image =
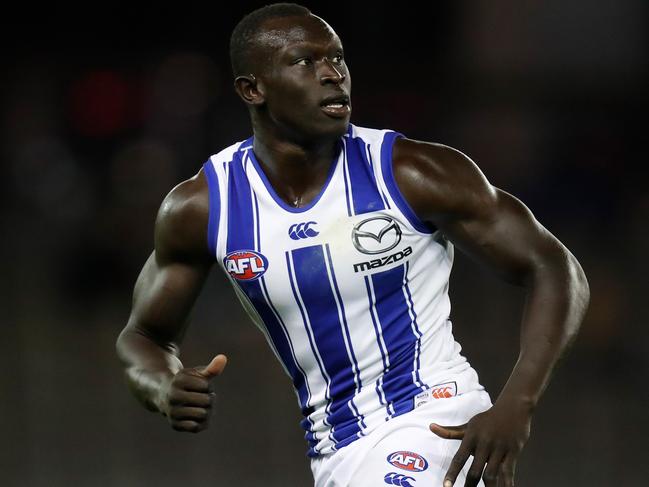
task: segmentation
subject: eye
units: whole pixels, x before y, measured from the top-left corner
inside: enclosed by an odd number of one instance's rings
[[[302,58],[295,62],[295,64],[301,65],[305,66],[311,64],[311,62],[310,58]]]
[[[343,62],[344,58],[345,57],[341,54],[339,54],[335,56],[334,59],[335,60],[337,59],[336,63],[341,64]]]

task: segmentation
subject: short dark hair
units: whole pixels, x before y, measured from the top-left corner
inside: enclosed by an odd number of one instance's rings
[[[311,14],[310,10],[304,6],[293,3],[276,3],[262,7],[251,12],[244,16],[235,27],[231,35],[230,42],[230,58],[233,73],[235,77],[241,74],[250,73],[252,65],[251,53],[255,46],[255,38],[262,24],[269,19],[293,16],[307,16]]]

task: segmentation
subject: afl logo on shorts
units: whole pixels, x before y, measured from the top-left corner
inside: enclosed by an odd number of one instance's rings
[[[233,277],[239,280],[243,280],[248,281],[257,279],[268,269],[268,259],[260,253],[250,250],[239,250],[228,253],[224,259],[224,265],[228,273]]]
[[[389,463],[395,467],[412,472],[421,472],[427,469],[428,464],[425,458],[418,454],[410,451],[398,451],[390,454],[387,458],[388,463]]]
[[[379,216],[366,219],[355,225],[352,231],[352,241],[356,249],[361,252],[367,254],[378,254],[390,250],[398,245],[401,239],[402,232],[396,221],[389,217],[385,216]]]

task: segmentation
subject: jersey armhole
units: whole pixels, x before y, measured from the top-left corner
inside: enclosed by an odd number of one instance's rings
[[[204,171],[208,185],[209,205],[209,210],[207,234],[207,242],[208,248],[212,256],[216,259],[216,249],[218,234],[220,215],[220,194],[217,176],[213,164],[209,158],[203,165]]]
[[[406,200],[398,187],[394,178],[393,169],[393,148],[395,140],[400,137],[405,137],[401,132],[390,131],[385,134],[382,144],[381,151],[381,170],[384,182],[394,202],[402,213],[416,230],[422,233],[431,234],[435,232],[436,228],[424,222],[419,218]]]

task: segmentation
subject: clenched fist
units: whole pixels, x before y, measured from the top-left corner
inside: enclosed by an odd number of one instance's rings
[[[174,430],[197,433],[208,427],[212,404],[215,395],[210,386],[210,380],[222,373],[227,362],[226,356],[220,353],[205,367],[183,368],[172,377],[161,389],[160,410],[168,419]]]

